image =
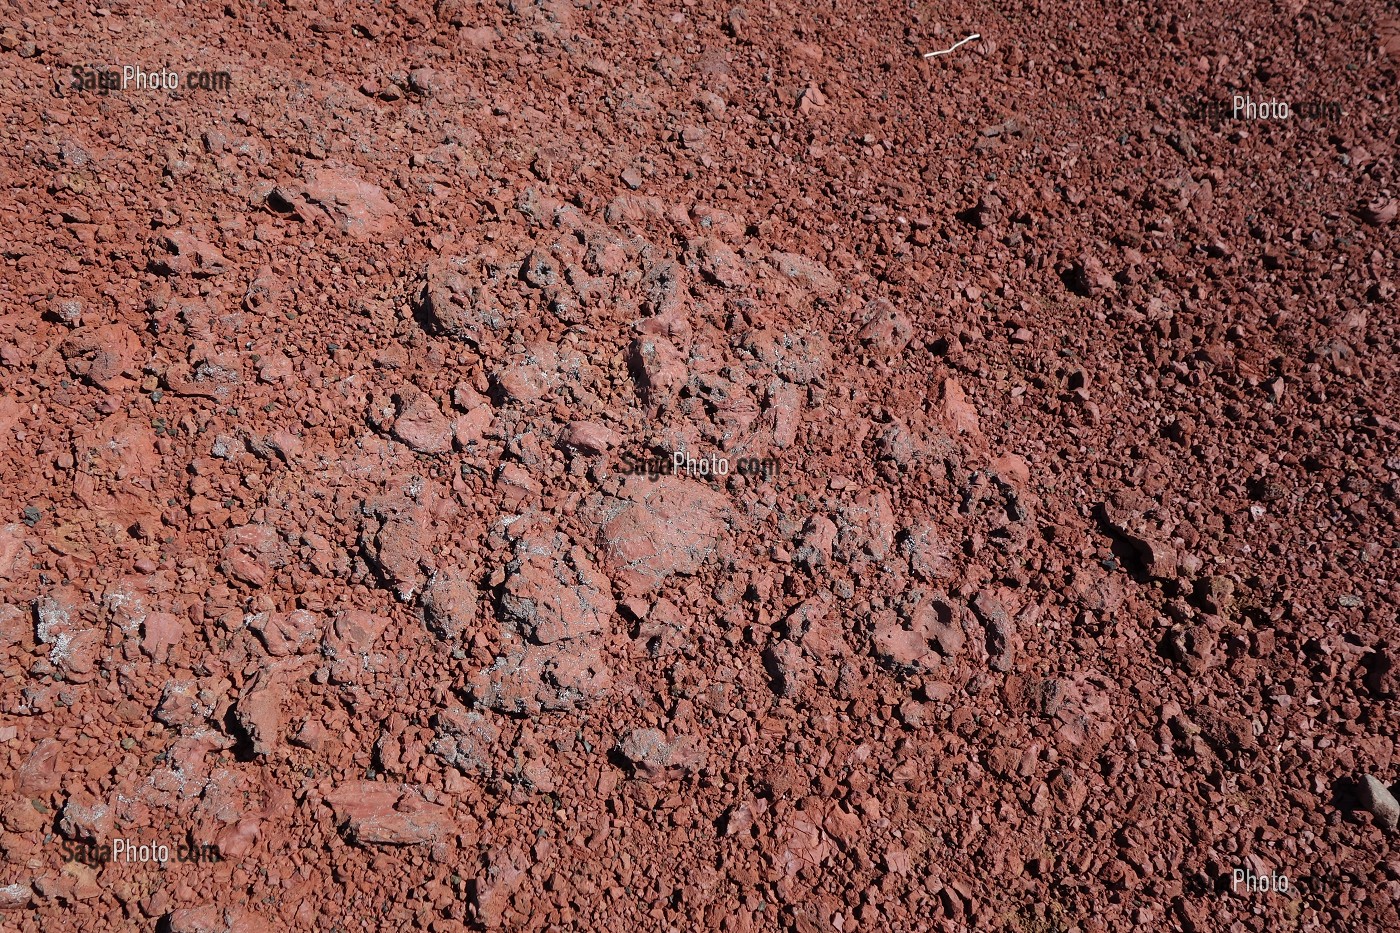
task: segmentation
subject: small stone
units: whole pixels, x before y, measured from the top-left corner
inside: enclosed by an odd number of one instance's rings
[[[896,357],[907,347],[914,333],[914,326],[910,318],[886,299],[875,299],[866,307],[866,322],[857,336],[862,344],[888,358]]]
[[[34,898],[34,892],[30,885],[23,883],[8,884],[0,887],[0,910],[19,910],[28,907]]]
[[[672,343],[664,338],[652,336],[640,336],[634,340],[630,352],[630,367],[648,401],[654,404],[665,404],[681,384],[685,382],[687,374],[684,357]]]
[[[582,547],[570,547],[562,535],[552,540],[522,541],[508,569],[509,575],[500,598],[500,611],[505,620],[533,642],[543,645],[606,631],[614,614],[615,605],[610,596],[611,584],[588,560]]]
[[[1395,797],[1389,787],[1371,775],[1365,775],[1361,780],[1359,790],[1362,806],[1375,816],[1377,824],[1389,832],[1394,832],[1400,824],[1400,804]]]
[[[438,72],[430,68],[421,67],[411,70],[408,76],[409,86],[412,91],[423,96],[431,96],[441,90],[443,85],[442,79]]]
[[[178,645],[184,636],[187,627],[184,618],[170,613],[154,612],[147,614],[142,621],[143,639],[141,645],[142,653],[161,663],[167,659],[170,649]]]
[[[976,594],[971,603],[973,610],[985,628],[987,652],[990,666],[998,672],[1005,672],[1011,669],[1016,654],[1013,622],[998,597],[985,589]]]
[[[618,436],[615,432],[603,425],[594,422],[572,421],[560,437],[563,444],[591,454],[600,454],[617,444]]]
[[[618,498],[605,505],[599,543],[604,562],[626,592],[634,594],[659,588],[671,575],[693,576],[714,550],[724,528],[725,498],[706,484],[670,477],[653,480],[630,478],[620,491]]]
[[[433,454],[450,452],[454,435],[452,422],[445,416],[438,405],[430,396],[411,386],[407,386],[394,395],[398,413],[392,430],[395,437],[417,452]]]
[[[471,629],[476,619],[478,592],[477,587],[462,570],[439,570],[429,580],[420,599],[425,622],[430,629],[441,638],[449,640],[461,640]]]

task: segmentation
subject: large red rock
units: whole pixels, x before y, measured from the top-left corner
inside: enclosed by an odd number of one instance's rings
[[[517,547],[517,556],[511,563],[500,601],[503,616],[528,638],[536,643],[545,644],[606,631],[613,616],[615,605],[610,596],[611,584],[590,562],[581,547],[570,547],[561,534],[550,537],[522,541]]]
[[[382,188],[345,172],[321,168],[304,185],[305,197],[320,208],[341,231],[357,238],[367,238],[388,232],[395,224],[397,210]]]
[[[656,589],[674,574],[693,575],[714,550],[725,529],[726,501],[722,494],[699,481],[668,477],[652,480],[638,477],[627,480],[616,499],[604,506],[605,521],[601,529],[600,544],[604,560],[614,579],[629,591],[642,592]]]
[[[406,784],[368,781],[353,781],[340,785],[326,795],[326,801],[332,808],[341,831],[350,841],[365,845],[408,845],[432,842],[449,837],[453,831],[453,822],[447,807],[428,802],[419,788]]]

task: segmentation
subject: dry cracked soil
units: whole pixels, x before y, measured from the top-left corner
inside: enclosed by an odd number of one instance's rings
[[[4,931],[540,930],[753,931],[1379,931],[1400,929],[1400,620],[1396,111],[1400,16],[1394,4],[1340,0],[785,3],[760,0],[295,0],[6,2],[0,23],[0,921]]]

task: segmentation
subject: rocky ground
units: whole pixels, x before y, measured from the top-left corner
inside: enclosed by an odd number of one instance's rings
[[[0,927],[26,931],[462,930],[1383,930],[1396,926],[1400,602],[1395,126],[1400,21],[1362,3],[776,4],[296,0],[199,4],[9,4],[0,20],[0,677]],[[1234,95],[1339,105],[1332,115],[1241,121],[1199,111]],[[228,74],[229,87],[111,88],[123,66]],[[101,862],[116,840],[169,847],[167,863]],[[676,457],[730,463],[727,476],[668,469]],[[1287,890],[1245,891],[1244,870]]]

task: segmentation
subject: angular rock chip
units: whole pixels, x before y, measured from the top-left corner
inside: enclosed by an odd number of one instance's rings
[[[896,671],[911,672],[927,671],[937,667],[941,663],[938,655],[932,650],[928,640],[923,634],[903,627],[893,612],[876,613],[872,643],[876,658],[883,664]]]
[[[881,298],[871,301],[866,308],[866,320],[857,337],[862,344],[887,358],[897,357],[907,347],[914,333],[913,323],[905,313],[899,310],[888,300]]]
[[[986,638],[986,647],[990,666],[996,671],[1003,672],[1010,670],[1014,662],[1016,650],[1014,624],[999,598],[988,591],[977,592],[972,601],[972,609],[984,626]]]
[[[488,774],[492,771],[490,751],[499,738],[500,730],[479,712],[467,709],[454,702],[438,712],[435,721],[437,737],[428,749],[445,763],[454,767],[466,774]]]
[[[782,275],[821,297],[827,297],[835,293],[839,287],[839,282],[826,266],[812,259],[793,253],[774,251],[770,258],[776,268]]]
[[[255,755],[265,756],[274,751],[279,741],[284,720],[282,707],[286,692],[285,685],[274,680],[270,672],[266,668],[257,674],[244,689],[234,709],[235,718],[252,744],[252,750]]]
[[[405,386],[395,393],[394,400],[397,410],[397,415],[392,427],[393,436],[419,453],[435,454],[448,452],[452,449],[453,435],[453,425],[432,397],[412,386]]]
[[[40,741],[20,766],[15,776],[15,791],[27,797],[39,797],[59,789],[62,775],[65,771],[63,755],[63,745],[54,738],[45,738]]]
[[[479,259],[456,258],[427,269],[423,290],[419,300],[419,312],[433,332],[479,347],[491,334],[502,329],[506,322],[491,287],[491,275],[484,262]]]
[[[249,627],[263,644],[270,656],[279,657],[307,653],[315,649],[321,635],[321,623],[315,615],[307,610],[299,609],[289,612],[276,612],[258,613],[248,619]]]
[[[163,275],[190,275],[198,277],[206,277],[221,274],[228,268],[227,260],[214,245],[186,231],[176,230],[162,236],[158,244],[161,249],[151,263],[153,270]]]
[[[629,364],[643,394],[650,404],[663,405],[669,402],[687,377],[685,358],[669,340],[658,336],[642,335],[634,339],[629,352]]]
[[[261,587],[267,584],[275,572],[286,563],[286,548],[276,529],[266,523],[254,523],[232,529],[226,534],[220,568],[229,578],[252,587]]]

